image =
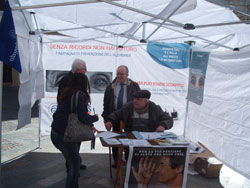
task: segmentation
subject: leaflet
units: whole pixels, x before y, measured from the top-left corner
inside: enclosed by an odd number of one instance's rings
[[[103,132],[98,133],[97,132],[96,137],[109,138],[114,137],[120,135],[120,134],[109,131],[105,131]]]
[[[107,144],[112,145],[120,145],[121,143],[115,138],[103,138],[103,139]]]
[[[151,146],[151,144],[146,140],[129,139],[119,139],[119,140],[123,145],[130,146]]]
[[[142,132],[134,131],[132,132],[137,139],[144,139],[149,140],[160,139],[173,138],[177,138],[177,135],[171,132]]]
[[[176,137],[178,138],[170,138],[169,141],[174,145],[189,145],[189,142],[184,138],[180,136]]]

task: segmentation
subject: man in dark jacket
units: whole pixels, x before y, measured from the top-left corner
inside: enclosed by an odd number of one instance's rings
[[[124,130],[126,131],[130,131],[153,132],[159,132],[172,128],[173,124],[173,120],[167,113],[162,110],[160,106],[149,100],[151,94],[149,91],[145,90],[141,90],[134,93],[134,97],[133,102],[129,103],[125,105],[119,110],[116,111],[112,113],[106,118],[106,122],[105,124],[106,128],[108,131],[112,128],[113,124],[113,122],[116,122],[122,120],[124,121],[125,126]]]
[[[60,76],[57,80],[57,81],[56,85],[58,86],[58,90],[57,97],[58,99],[58,97],[65,88],[69,86],[68,85],[73,74],[76,73],[80,73],[85,74],[87,71],[86,62],[84,60],[80,59],[75,59],[72,64],[72,66],[71,71],[70,71],[62,77]],[[79,168],[83,170],[87,168],[86,165],[81,164]],[[68,171],[68,165],[67,160],[65,164],[66,165],[67,173]],[[79,149],[80,151],[81,142],[78,142]],[[81,160],[81,157],[80,158]]]
[[[140,90],[139,85],[135,82],[128,78],[128,70],[127,66],[123,65],[122,65],[117,68],[117,73],[116,71],[117,76],[113,81],[106,89],[104,95],[104,101],[103,105],[104,109],[102,115],[103,119],[104,117],[104,122],[106,122],[107,117],[113,112],[119,109],[125,104],[129,102],[133,101],[133,93],[139,90]],[[112,148],[112,151],[114,163],[111,167],[116,168],[117,164],[117,159],[118,149],[116,148]],[[113,121],[113,131],[119,131],[120,129],[120,121]]]
[[[62,75],[63,77],[60,76],[57,80],[58,90],[57,97],[61,94],[62,90],[67,87],[71,78],[74,73],[80,73],[85,74],[87,71],[86,62],[81,59],[75,59],[72,64],[72,66],[71,71],[70,71],[66,74]]]

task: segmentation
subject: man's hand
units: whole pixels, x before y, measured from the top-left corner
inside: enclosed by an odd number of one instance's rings
[[[158,132],[162,132],[166,129],[164,127],[160,125],[160,126],[157,127],[155,131]]]
[[[138,173],[136,170],[134,166],[132,166],[132,171],[134,175],[135,179],[136,179],[138,184],[145,185],[149,184],[152,177],[154,171],[156,167],[156,163],[153,162],[153,158],[146,157],[144,161],[144,157],[142,157],[139,162],[139,166]]]
[[[110,131],[112,127],[112,123],[110,122],[106,122],[105,125],[107,131]]]
[[[100,132],[97,128],[93,126],[92,129],[95,134],[95,132],[99,133]]]

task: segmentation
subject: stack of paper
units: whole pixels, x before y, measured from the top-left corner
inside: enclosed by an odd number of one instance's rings
[[[177,138],[177,135],[171,132],[142,132],[134,131],[132,132],[137,139],[144,139],[149,140],[160,139],[173,138]]]
[[[128,145],[135,146],[151,146],[151,144],[146,140],[129,139],[119,139],[119,140],[123,145],[130,146]]]
[[[171,138],[168,140],[172,143],[170,144],[177,145],[189,145],[189,142],[182,137],[180,136],[179,136],[175,138]]]
[[[103,139],[107,144],[112,145],[120,145],[121,143],[115,138],[103,138]]]
[[[120,135],[120,134],[109,131],[103,131],[105,132],[98,133],[97,132],[96,137],[109,138],[114,137]]]

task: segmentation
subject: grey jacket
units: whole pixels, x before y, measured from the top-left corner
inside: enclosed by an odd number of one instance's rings
[[[154,132],[158,126],[163,125],[166,130],[172,128],[173,124],[173,119],[167,113],[162,110],[160,106],[151,101],[149,101],[149,107],[148,111],[149,115],[149,126],[151,131]],[[122,107],[122,108],[110,114],[106,119],[106,121],[115,122],[122,120],[124,121],[125,125],[124,131],[131,131],[132,129],[133,121],[133,117],[134,109],[133,102],[130,102]]]

